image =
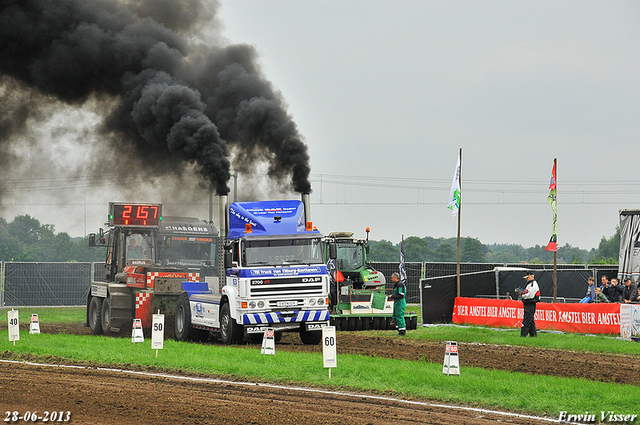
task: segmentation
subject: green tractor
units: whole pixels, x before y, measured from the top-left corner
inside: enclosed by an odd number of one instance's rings
[[[353,238],[354,232],[331,232],[325,239],[325,259],[329,261],[328,248],[331,244],[335,244],[337,252],[335,262],[334,279],[331,294],[331,324],[336,326],[337,330],[348,331],[376,329],[380,330],[395,329],[392,323],[393,301],[389,299],[385,288],[386,279],[383,273],[372,268],[368,263],[367,257],[369,252],[368,238],[370,229],[366,227],[367,239]],[[409,312],[405,314],[407,329],[417,329],[417,313]]]

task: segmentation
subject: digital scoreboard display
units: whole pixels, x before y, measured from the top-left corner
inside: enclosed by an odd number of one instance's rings
[[[118,226],[157,227],[162,219],[161,204],[130,204],[110,203],[109,224]]]

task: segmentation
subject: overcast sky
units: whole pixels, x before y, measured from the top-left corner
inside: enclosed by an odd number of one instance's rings
[[[456,237],[457,221],[446,206],[458,152],[462,147],[462,236],[476,238],[486,244],[546,245],[551,234],[552,210],[546,200],[554,157],[558,162],[558,242],[586,249],[596,248],[601,238],[614,235],[619,209],[640,207],[640,3],[629,1],[539,1],[535,2],[509,1],[297,1],[220,0],[219,17],[223,25],[221,33],[230,43],[248,43],[257,49],[264,74],[281,93],[311,155],[312,219],[322,233],[345,229],[364,237],[364,227],[371,227],[371,238],[396,243],[404,236]],[[41,194],[19,192],[5,203],[2,215],[10,221],[15,214],[29,214],[77,237],[97,229],[106,215],[106,203],[111,199],[70,207],[36,205]],[[55,148],[55,155],[64,157],[65,149]],[[84,127],[77,129],[75,137],[85,136]],[[207,208],[202,208],[196,213],[206,219]],[[239,176],[238,185],[251,184]],[[95,195],[88,189],[84,199]],[[52,130],[45,135],[58,138]]]
[[[640,208],[640,79],[640,5],[636,2],[600,2],[586,1],[538,2],[487,1],[479,2],[388,1],[318,2],[278,1],[223,1],[220,14],[230,41],[250,43],[259,49],[266,76],[281,90],[311,151],[313,180],[313,218],[321,230],[351,230],[363,235],[365,226],[372,227],[371,238],[398,242],[402,235],[455,237],[457,224],[446,205],[459,147],[462,151],[462,235],[479,238],[483,243],[516,243],[525,246],[546,245],[551,233],[552,210],[546,200],[553,159],[558,158],[558,243],[590,249],[615,232],[620,208]]]

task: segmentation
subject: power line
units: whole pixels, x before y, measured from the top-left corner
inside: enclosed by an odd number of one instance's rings
[[[427,182],[451,184],[451,179],[432,179],[413,177],[394,177],[372,176],[334,174],[315,174],[311,173],[310,178],[314,181],[320,181],[320,179],[352,180],[391,181],[403,182],[402,181],[429,183]],[[548,179],[536,181],[526,180],[506,180],[484,179],[463,180],[464,184],[511,184],[544,186],[548,187],[549,181]],[[620,180],[596,180],[592,181],[578,180],[562,180],[558,184],[567,185],[639,185],[640,181]]]
[[[330,186],[383,189],[444,192],[449,190],[450,180],[446,179],[436,179],[330,174],[310,174],[311,183],[321,184],[313,189],[322,192],[324,185]],[[106,178],[98,179],[94,176],[83,176],[79,177],[64,177],[41,179],[7,179],[3,180],[0,194],[35,191],[48,191],[82,189],[98,187],[117,187],[148,183],[148,181],[137,178],[112,179]],[[463,182],[463,193],[509,195],[516,194],[540,196],[548,191],[548,182],[489,180],[468,180]],[[635,195],[640,193],[640,181],[563,181],[560,186],[563,197],[568,195],[593,196]],[[346,203],[346,201],[340,204],[363,205],[383,205],[383,202]],[[500,204],[504,202],[479,202],[475,204]],[[597,200],[587,202],[573,202],[577,204],[586,203],[599,203]],[[428,201],[420,204],[430,204]],[[404,205],[414,204],[409,202]]]

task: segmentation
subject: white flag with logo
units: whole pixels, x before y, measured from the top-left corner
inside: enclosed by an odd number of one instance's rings
[[[452,216],[456,217],[460,208],[461,195],[460,180],[460,168],[461,166],[460,155],[458,155],[457,164],[453,179],[449,197],[449,202],[447,206],[452,210]]]

